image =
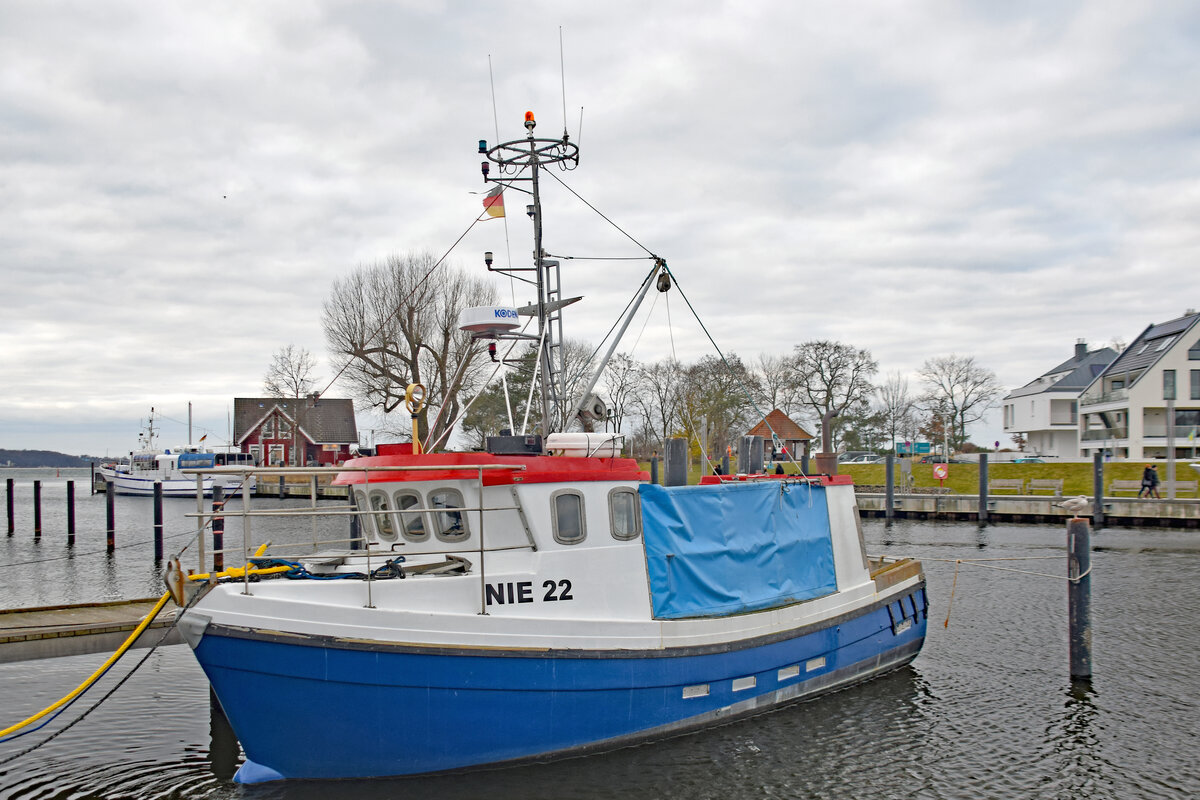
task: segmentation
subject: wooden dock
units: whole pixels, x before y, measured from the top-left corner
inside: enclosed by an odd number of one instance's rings
[[[155,605],[157,598],[137,600],[0,610],[0,663],[83,654],[115,651]],[[163,628],[172,624],[177,607],[169,602],[151,625],[139,638],[134,647],[148,647],[158,642]],[[183,641],[177,630],[168,635],[165,643],[175,644]]]
[[[1200,499],[1169,500],[1103,497],[1102,506],[1105,527],[1155,527],[1200,528]],[[979,496],[960,494],[897,494],[893,498],[892,516],[898,519],[975,521],[979,516]],[[989,522],[1042,523],[1062,523],[1073,515],[1055,505],[1064,499],[1042,495],[1004,496],[989,495],[986,500],[987,517]],[[861,516],[875,518],[886,517],[886,495],[882,493],[859,493],[856,497]]]

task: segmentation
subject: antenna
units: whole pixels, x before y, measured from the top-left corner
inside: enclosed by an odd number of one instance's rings
[[[562,96],[564,127],[564,134],[563,139],[565,143],[568,139],[566,109],[565,86],[565,66],[563,46],[563,37],[562,26],[559,26],[560,50],[560,72],[562,88]],[[499,139],[498,133],[496,138]]]

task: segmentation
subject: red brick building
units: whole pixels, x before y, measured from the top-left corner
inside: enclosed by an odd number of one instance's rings
[[[759,423],[749,430],[747,435],[762,436],[764,440],[765,454],[767,458],[771,458],[772,446],[772,433],[779,437],[780,443],[792,457],[798,459],[809,454],[810,442],[814,437],[791,419],[779,409],[774,409]],[[782,458],[781,452],[777,457]]]
[[[233,439],[241,451],[254,455],[257,463],[268,466],[294,466],[335,464],[350,457],[350,447],[359,444],[352,400],[310,396],[303,398],[234,398]]]

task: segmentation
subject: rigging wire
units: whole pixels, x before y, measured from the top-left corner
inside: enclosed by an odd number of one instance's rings
[[[485,211],[474,219],[451,245],[437,260],[414,286],[406,298],[405,302],[411,299],[422,286],[445,261],[448,256],[476,225],[483,220],[487,215]],[[372,339],[379,334],[388,323],[400,312],[402,304],[398,304],[396,308],[385,318],[367,338]],[[324,395],[341,376],[354,362],[354,358],[349,358],[319,394]]]

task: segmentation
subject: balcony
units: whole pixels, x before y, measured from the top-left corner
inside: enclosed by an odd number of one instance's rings
[[[1079,407],[1124,401],[1128,399],[1128,389],[1118,389],[1107,392],[1096,394],[1090,394],[1079,397]]]
[[[1128,438],[1128,430],[1127,426],[1122,426],[1113,428],[1088,430],[1083,433],[1081,437],[1081,441],[1102,441]]]

